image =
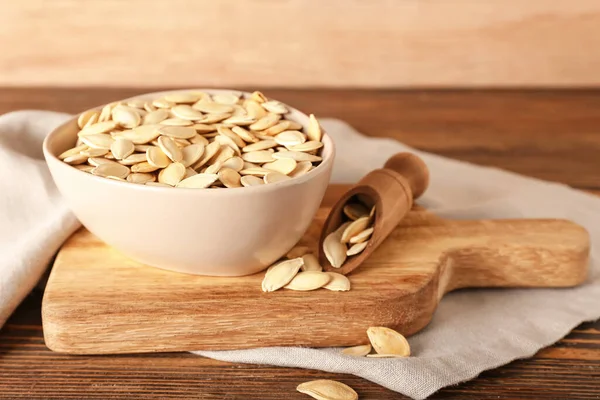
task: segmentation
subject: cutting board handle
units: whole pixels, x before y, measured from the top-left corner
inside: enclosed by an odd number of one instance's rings
[[[569,287],[583,283],[587,276],[590,244],[588,232],[582,227],[571,221],[558,219],[536,220],[519,219],[508,220],[453,221],[445,239],[438,230],[436,238],[426,245],[431,250],[430,255],[438,254],[439,272],[439,297],[452,290],[463,288],[492,287]],[[460,243],[458,247],[452,248],[452,242]]]

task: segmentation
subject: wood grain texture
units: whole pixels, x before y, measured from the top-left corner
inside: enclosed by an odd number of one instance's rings
[[[342,117],[367,135],[391,137],[425,150],[460,159],[564,183],[600,196],[600,160],[597,156],[600,146],[600,92],[591,90],[566,91],[409,91],[275,90],[270,95],[320,115]],[[153,354],[118,356],[72,356],[53,353],[44,345],[41,327],[41,294],[35,291],[22,305],[0,332],[0,398],[40,400],[57,399],[240,399],[262,398],[267,400],[307,398],[295,391],[296,385],[307,380],[326,378],[339,380],[354,387],[363,399],[405,399],[405,397],[358,377],[301,369],[222,363],[184,353]],[[597,399],[600,393],[600,321],[581,325],[565,338],[534,356],[484,373],[474,380],[440,390],[431,399],[475,400],[480,399]],[[42,109],[73,112],[139,93],[141,89],[45,89],[0,88],[0,113],[21,109]],[[324,204],[332,204],[345,188],[338,188],[326,193]]]
[[[49,2],[41,0],[4,1],[0,18],[0,37],[5,38],[0,56],[0,85],[99,86],[103,85],[146,87],[161,85],[170,86],[243,85],[280,86],[363,87],[549,86],[598,85],[600,81],[600,53],[589,50],[600,47],[600,4],[595,0],[574,0],[567,2],[539,0],[452,0],[405,1],[315,0],[225,0],[123,1],[115,0],[93,1],[64,0]]]
[[[42,316],[46,345],[54,351],[78,354],[104,354],[164,351],[229,350],[271,346],[297,346],[320,347],[351,346],[366,343],[365,332],[371,326],[387,326],[409,336],[424,328],[431,319],[439,301],[445,293],[455,289],[473,287],[569,287],[582,283],[588,275],[589,236],[583,228],[567,220],[504,220],[456,221],[444,220],[420,208],[410,212],[361,266],[350,274],[352,289],[348,292],[333,292],[323,289],[308,293],[289,290],[264,293],[260,289],[264,272],[242,277],[216,277],[194,276],[148,267],[128,259],[84,229],[80,230],[69,239],[58,253],[46,287],[42,307]],[[316,250],[323,223],[331,208],[321,208],[301,243]],[[375,229],[380,228],[386,210],[382,207],[382,212],[376,216]]]

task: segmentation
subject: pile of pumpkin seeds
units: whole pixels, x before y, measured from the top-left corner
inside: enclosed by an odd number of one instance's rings
[[[231,188],[260,185],[287,180],[304,175],[321,162],[322,130],[316,118],[311,114],[306,129],[298,122],[288,119],[290,110],[282,103],[267,98],[259,91],[247,96],[238,92],[215,93],[191,92],[174,92],[152,100],[135,99],[108,104],[100,110],[90,110],[79,115],[77,123],[80,129],[76,146],[58,155],[61,160],[85,172],[111,179],[152,186],[191,188]]]

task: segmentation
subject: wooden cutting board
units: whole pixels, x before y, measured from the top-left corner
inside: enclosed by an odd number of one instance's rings
[[[311,292],[284,290],[268,293],[261,292],[262,273],[244,277],[209,277],[186,275],[145,266],[131,260],[106,245],[84,229],[79,230],[65,244],[57,257],[46,288],[42,311],[45,342],[50,349],[64,353],[93,354],[238,349],[269,346],[306,346],[317,347],[358,345],[366,342],[366,329],[371,326],[388,326],[408,335],[416,333],[429,323],[441,297],[451,290],[468,287],[567,287],[584,282],[587,273],[589,246],[588,234],[582,227],[565,220],[450,221],[441,219],[420,208],[415,208],[366,263],[349,275],[353,289],[348,292],[333,292],[322,289]],[[314,247],[328,210],[321,208],[303,243]]]

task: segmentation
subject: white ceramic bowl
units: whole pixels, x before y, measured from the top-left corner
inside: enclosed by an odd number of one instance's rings
[[[58,159],[57,155],[74,146],[78,131],[77,116],[57,128],[45,138],[43,146],[44,154],[55,183],[77,217],[86,228],[102,240],[133,259],[151,266],[193,274],[220,276],[239,276],[255,273],[270,265],[292,248],[307,230],[322,200],[329,181],[335,152],[331,139],[325,133],[323,139],[322,163],[306,174],[290,180],[260,186],[219,189],[191,189],[154,187],[122,182],[95,176],[72,167]],[[286,117],[307,127],[308,116],[290,107],[291,112]],[[170,92],[157,92],[134,97],[136,98],[155,98]],[[204,91],[214,94],[226,90],[190,89]]]

